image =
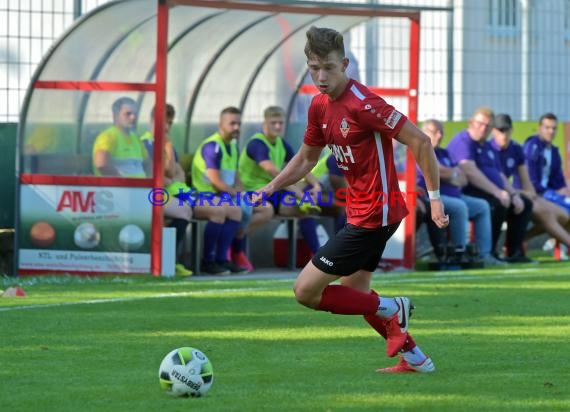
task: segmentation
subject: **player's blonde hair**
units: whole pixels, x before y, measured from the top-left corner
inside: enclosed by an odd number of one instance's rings
[[[473,119],[477,114],[481,114],[487,117],[492,120],[494,120],[495,115],[493,110],[489,107],[485,106],[481,106],[476,109],[475,110],[472,114],[471,119]]]
[[[283,117],[285,116],[285,112],[282,107],[276,106],[268,106],[264,111],[264,119],[268,119],[274,117],[282,116]]]

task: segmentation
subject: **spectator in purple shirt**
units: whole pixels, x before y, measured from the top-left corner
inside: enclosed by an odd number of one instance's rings
[[[529,239],[546,231],[550,235],[568,247],[570,247],[570,234],[565,226],[569,225],[570,217],[567,211],[537,194],[528,173],[522,146],[511,140],[513,129],[511,117],[507,114],[500,114],[496,116],[492,133],[494,137],[491,144],[498,154],[503,172],[508,179],[513,178],[513,187],[533,202],[533,210],[532,217],[535,224],[532,229],[527,232],[526,238]]]
[[[440,191],[445,210],[450,215],[449,233],[451,242],[457,251],[464,251],[467,239],[467,229],[471,218],[474,222],[474,228],[476,243],[482,260],[486,266],[505,264],[491,255],[492,238],[490,210],[489,203],[484,199],[466,195],[462,193],[462,189],[467,183],[467,179],[464,173],[451,158],[449,152],[439,146],[443,137],[443,126],[438,120],[428,119],[423,124],[422,130],[429,136],[439,163],[440,185]],[[446,231],[428,221],[428,232],[433,246],[438,247],[443,235],[439,232]],[[427,191],[423,175],[418,167],[418,187]],[[444,234],[443,239],[447,238]]]
[[[447,148],[452,158],[466,174],[468,183],[463,192],[468,195],[482,198],[488,201],[491,208],[492,224],[492,250],[495,254],[501,230],[502,224],[507,220],[506,253],[506,260],[515,263],[532,262],[524,255],[523,242],[532,211],[532,202],[513,188],[502,172],[499,159],[487,138],[494,122],[494,113],[489,107],[477,108],[469,121],[467,129],[460,132],[452,139]]]

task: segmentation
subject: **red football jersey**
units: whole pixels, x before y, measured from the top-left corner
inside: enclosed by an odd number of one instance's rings
[[[316,95],[312,100],[308,115],[308,124],[304,138],[304,143],[311,146],[328,146],[333,154],[348,183],[346,197],[347,223],[364,228],[376,228],[401,221],[408,213],[403,196],[400,192],[394,160],[392,139],[396,137],[408,118],[358,82],[351,80],[344,91],[336,100],[331,100],[328,95],[322,94]]]

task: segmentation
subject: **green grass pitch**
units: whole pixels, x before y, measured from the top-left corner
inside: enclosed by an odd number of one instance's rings
[[[374,275],[373,287],[386,296],[410,295],[417,307],[409,327],[420,347],[433,358],[437,371],[433,374],[380,375],[374,369],[394,365],[396,360],[385,357],[385,343],[359,316],[336,316],[307,309],[294,302],[291,276],[275,279],[214,279],[170,280],[148,276],[4,278],[0,289],[19,283],[28,295],[24,298],[0,299],[0,411],[399,411],[570,411],[570,265],[561,262],[485,270],[456,272],[412,272]],[[201,399],[170,397],[159,388],[157,369],[164,355],[179,346],[193,346],[205,352],[213,363],[215,378],[211,391]]]

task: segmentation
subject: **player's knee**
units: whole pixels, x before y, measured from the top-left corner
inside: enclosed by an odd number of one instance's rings
[[[217,223],[222,223],[225,221],[226,217],[226,213],[223,207],[212,207],[208,209],[208,215],[209,219]]]
[[[238,206],[228,206],[226,211],[227,217],[231,220],[241,220],[242,216],[242,212],[240,207]]]
[[[273,218],[275,213],[273,207],[269,205],[268,206],[264,206],[261,213],[263,213],[264,218],[268,221],[272,219]]]
[[[294,291],[295,298],[297,302],[307,307],[315,309],[317,308],[320,302],[320,297],[316,297],[309,289],[305,288],[301,285],[295,284],[293,289]]]

